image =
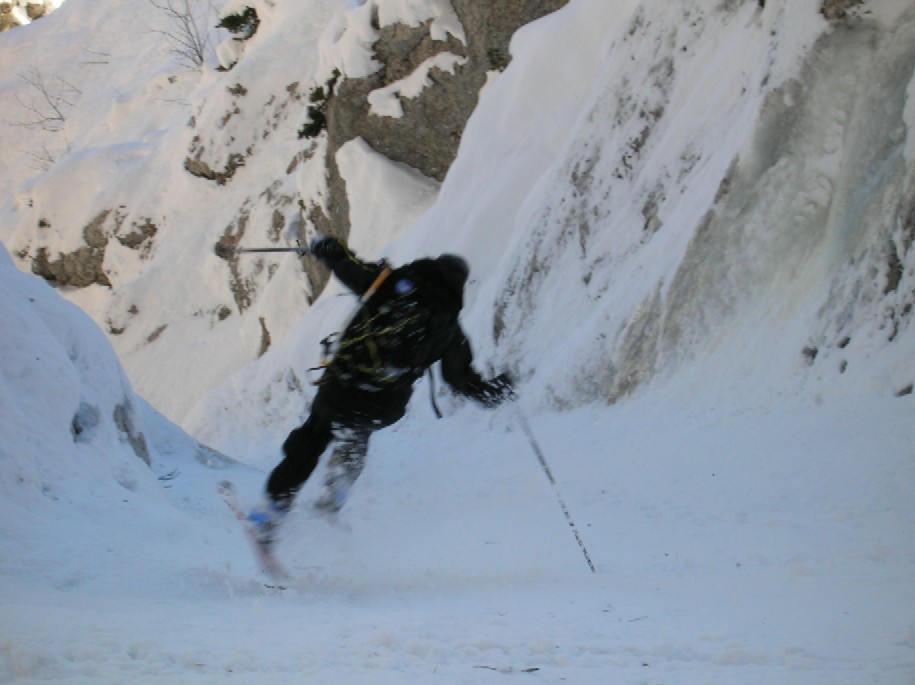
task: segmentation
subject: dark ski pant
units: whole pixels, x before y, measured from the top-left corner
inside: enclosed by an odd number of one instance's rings
[[[333,440],[335,444],[331,466],[344,472],[349,481],[353,482],[362,470],[370,436],[375,431],[390,425],[402,418],[412,392],[410,385],[372,392],[343,385],[335,377],[328,375],[327,380],[321,384],[312,405],[310,415],[303,425],[291,432],[283,444],[284,458],[270,474],[266,487],[268,497],[289,508],[295,496],[317,467],[321,456]]]

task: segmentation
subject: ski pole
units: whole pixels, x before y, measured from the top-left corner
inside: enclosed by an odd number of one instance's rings
[[[275,247],[253,248],[240,248],[228,247],[220,244],[216,244],[214,250],[215,254],[221,258],[225,259],[234,254],[251,253],[271,253],[296,252],[302,255],[306,255],[310,253],[307,247]]]
[[[526,419],[523,414],[518,413],[519,422],[547,478],[551,484],[559,504],[588,565],[592,573],[596,573],[596,568],[592,561],[585,545],[579,533],[578,529],[562,496],[559,491],[558,486],[544,455]]]

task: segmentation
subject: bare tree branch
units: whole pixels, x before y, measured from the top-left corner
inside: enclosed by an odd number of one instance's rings
[[[56,77],[48,83],[38,69],[33,67],[27,71],[19,74],[19,78],[31,87],[29,100],[25,100],[17,93],[16,98],[20,105],[32,116],[28,119],[14,124],[30,128],[38,128],[51,132],[59,132],[63,129],[66,118],[64,109],[74,107],[73,99],[80,94],[79,89],[60,77]]]
[[[190,0],[149,0],[150,4],[160,10],[169,21],[169,29],[154,31],[165,36],[169,43],[171,52],[185,65],[195,69],[202,67],[205,61],[206,54],[210,47],[210,40],[206,17],[199,16],[213,10],[209,6],[197,14],[192,9]]]
[[[49,80],[36,68],[32,67],[17,76],[30,87],[22,94],[16,93],[15,98],[26,115],[21,121],[9,122],[14,126],[39,130],[57,136],[58,144],[53,146],[60,152],[67,153],[70,148],[65,126],[67,111],[74,107],[76,99],[81,93],[79,89],[71,83],[60,77],[54,77]],[[49,170],[56,160],[48,147],[49,138],[38,138],[37,143],[41,148],[36,152],[27,152],[33,166],[41,170]],[[63,146],[59,144],[62,138]]]
[[[111,53],[92,50],[83,47],[83,51],[89,54],[93,58],[80,61],[79,63],[81,66],[90,65],[95,65],[110,64]]]
[[[40,150],[38,152],[30,151],[24,151],[30,161],[30,166],[35,169],[41,171],[47,171],[51,169],[56,161],[54,157],[45,145],[42,145]]]

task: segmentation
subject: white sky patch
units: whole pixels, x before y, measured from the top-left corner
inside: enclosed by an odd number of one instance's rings
[[[466,58],[447,52],[442,52],[424,61],[412,74],[385,87],[374,91],[368,95],[371,113],[380,116],[400,118],[404,115],[401,98],[417,98],[425,89],[433,84],[428,74],[434,67],[453,75],[456,67],[466,63]]]

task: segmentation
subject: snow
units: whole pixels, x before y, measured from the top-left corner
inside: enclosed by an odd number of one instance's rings
[[[370,111],[377,116],[385,116],[400,119],[403,115],[403,110],[400,98],[414,99],[420,96],[424,90],[432,85],[429,75],[430,70],[434,68],[453,75],[456,67],[466,63],[467,59],[447,52],[443,52],[427,59],[408,77],[392,83],[384,88],[378,89],[369,94],[368,99],[370,106]]]
[[[466,43],[463,27],[449,0],[387,0],[381,3],[376,0],[372,3],[377,9],[379,26],[384,27],[400,23],[412,27],[418,26],[426,21],[430,21],[430,35],[433,40],[444,41],[451,35],[460,41]]]
[[[373,59],[372,46],[378,38],[378,29],[401,23],[412,28],[429,21],[431,39],[444,42],[450,36],[466,44],[463,28],[449,0],[355,0],[340,4],[319,44],[320,59],[316,81],[324,82],[336,68],[344,75],[354,78],[363,77],[374,73],[381,65]],[[433,66],[446,70],[453,69],[455,55],[448,59],[442,57],[432,58],[418,68],[415,74],[404,80],[405,97],[415,97],[422,89],[428,70]],[[398,117],[390,112],[390,103],[380,107],[379,115]]]
[[[246,503],[254,504],[287,432],[305,419],[322,337],[339,328],[355,301],[335,282],[311,305],[295,258],[245,262],[245,277],[263,278],[263,292],[250,311],[219,320],[217,306],[231,301],[224,264],[211,247],[228,225],[246,247],[263,243],[274,209],[261,201],[266,191],[291,198],[284,231],[296,220],[293,198],[322,204],[321,144],[287,176],[305,103],[286,88],[296,81],[301,95],[337,65],[351,76],[370,71],[371,12],[378,8],[381,23],[437,21],[462,40],[450,2],[257,2],[262,24],[232,72],[175,73],[158,36],[132,29],[138,17],[108,9],[101,24],[88,3],[70,0],[51,16],[5,35],[0,48],[4,118],[10,121],[23,63],[80,85],[81,97],[66,124],[69,149],[47,172],[29,168],[23,128],[4,129],[0,277],[0,683],[497,683],[520,679],[548,683],[912,684],[915,673],[915,470],[911,305],[915,274],[905,213],[915,179],[912,148],[915,14],[904,0],[879,2],[857,32],[826,27],[815,2],[720,3],[577,0],[515,34],[510,67],[491,80],[463,136],[458,158],[441,185],[383,157],[358,138],[339,149],[336,160],[349,192],[353,247],[364,256],[403,260],[447,251],[466,255],[472,268],[463,318],[481,370],[511,369],[519,379],[519,401],[489,412],[438,391],[445,419],[434,419],[423,380],[402,423],[374,436],[367,466],[338,520],[311,513],[320,478],[306,485],[279,541],[279,555],[294,576],[285,590],[268,586],[214,485],[230,477]],[[100,207],[122,207],[161,225],[151,262],[111,245],[115,289],[52,290],[16,255],[44,235],[70,250]],[[257,149],[225,189],[192,181],[179,169],[195,134],[223,142],[206,151]],[[265,321],[274,343],[262,357],[245,317]],[[526,419],[556,481],[551,485],[521,424]],[[227,198],[247,198],[248,229],[238,224]],[[895,289],[887,287],[888,250],[903,261]],[[106,51],[106,64],[78,65],[89,49]],[[130,9],[152,23],[156,13],[139,2]]]
[[[915,78],[910,83],[906,95],[906,106],[905,117],[906,121],[915,121]],[[907,130],[906,137],[905,158],[908,165],[915,164],[915,132],[910,128]]]
[[[0,672],[7,682],[232,682],[241,677],[276,684],[305,677],[314,682],[490,682],[529,671],[545,682],[667,682],[906,683],[912,674],[915,629],[911,612],[911,575],[915,561],[911,398],[805,404],[796,400],[762,408],[706,406],[682,386],[622,405],[531,416],[533,428],[598,573],[591,573],[510,406],[491,414],[465,405],[441,422],[418,400],[406,422],[376,437],[371,459],[338,523],[327,523],[300,506],[290,520],[279,550],[295,578],[286,591],[264,587],[234,520],[213,493],[216,481],[229,475],[250,499],[259,487],[264,472],[216,460],[216,470],[196,462],[194,442],[143,409],[154,467],[149,470],[113,432],[82,444],[47,432],[62,425],[90,379],[117,398],[125,385],[108,349],[82,379],[62,348],[50,368],[67,393],[36,391],[35,379],[13,378],[22,362],[4,353],[4,405],[22,409],[3,423],[3,534]],[[61,344],[48,325],[67,330],[79,355],[100,336],[95,326],[35,278],[17,272],[6,258],[2,272],[5,308],[20,312],[12,343],[41,355]],[[44,401],[48,411],[33,411],[20,397]],[[305,501],[317,494],[313,482],[302,495]]]
[[[407,226],[411,225],[429,209],[436,199],[439,184],[406,165],[394,163],[376,152],[361,139],[357,138],[341,147],[336,156],[341,175],[349,187],[367,189],[351,207],[350,219],[353,227],[353,239],[348,242],[353,250],[367,259],[378,259],[384,247]]]
[[[375,2],[357,2],[344,4],[331,18],[318,46],[321,60],[317,73],[319,82],[330,76],[335,69],[352,78],[360,78],[375,72],[381,65],[372,58],[371,46],[378,40],[378,33],[372,26],[372,18],[375,7]]]

